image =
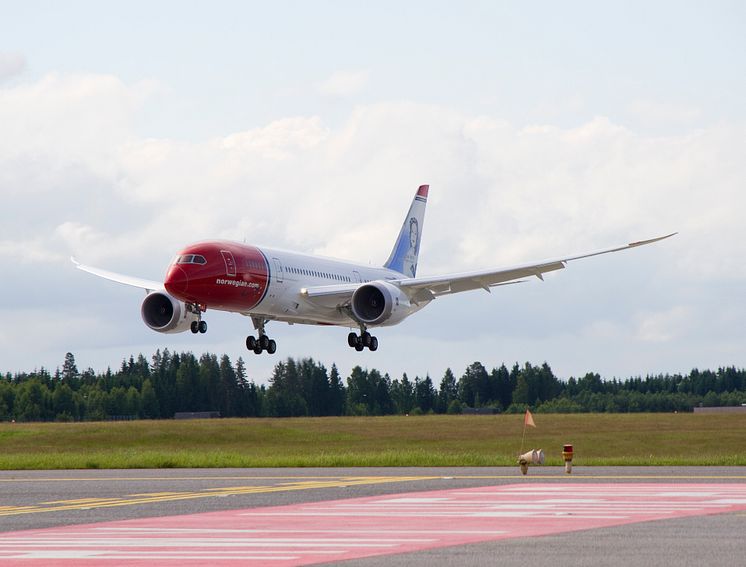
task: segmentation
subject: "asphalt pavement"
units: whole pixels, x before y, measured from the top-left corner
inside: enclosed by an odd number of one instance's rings
[[[4,532],[117,521],[306,504],[355,498],[485,487],[545,487],[559,484],[558,491],[572,490],[582,495],[585,487],[615,485],[623,492],[625,484],[665,484],[666,495],[692,485],[746,485],[746,467],[576,467],[570,476],[560,467],[530,467],[528,475],[522,475],[517,466],[508,468],[371,468],[319,469],[211,469],[0,471],[0,532]],[[342,561],[341,565],[369,566],[388,565],[553,565],[667,565],[746,564],[746,510],[670,518],[530,537],[516,537]]]

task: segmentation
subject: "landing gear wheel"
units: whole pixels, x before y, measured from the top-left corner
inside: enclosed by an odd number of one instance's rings
[[[265,325],[270,320],[256,316],[252,316],[252,320],[254,327],[257,332],[258,337],[248,336],[246,340],[246,345],[247,349],[252,351],[256,354],[260,354],[265,351],[269,354],[275,354],[277,347],[276,342],[267,336],[265,330]]]
[[[199,321],[198,326],[198,331],[203,334],[207,332],[207,322],[205,321]]]
[[[269,354],[275,354],[277,347],[276,341],[265,335],[261,335],[258,339],[253,336],[248,336],[246,339],[246,346],[248,350],[252,351],[256,354],[260,354],[265,351]]]
[[[362,333],[361,337],[362,343],[364,347],[370,347],[371,343],[371,339],[372,337],[370,333],[366,331]]]
[[[193,334],[197,334],[199,331],[199,322],[197,321],[192,321],[190,327],[190,329]]]
[[[365,328],[361,326],[361,331],[359,335],[353,332],[348,333],[348,345],[359,352],[367,348],[371,351],[376,351],[379,345],[377,337],[371,335]]]

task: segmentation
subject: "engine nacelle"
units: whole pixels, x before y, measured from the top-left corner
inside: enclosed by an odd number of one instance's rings
[[[176,333],[190,330],[191,323],[198,320],[197,315],[187,310],[185,303],[174,298],[165,292],[160,291],[148,294],[143,301],[141,307],[141,316],[146,325],[152,330],[163,333]]]
[[[397,287],[387,282],[381,281],[374,281],[357,288],[353,294],[351,302],[351,309],[355,318],[366,325],[380,325],[385,323],[390,325],[398,323],[410,314],[410,302],[408,297]]]

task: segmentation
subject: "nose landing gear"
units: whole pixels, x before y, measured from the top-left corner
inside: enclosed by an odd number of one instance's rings
[[[207,322],[202,320],[202,313],[207,309],[199,304],[187,304],[186,308],[188,312],[193,313],[197,315],[197,321],[192,321],[190,328],[191,332],[194,334],[200,333],[203,334],[207,332]]]

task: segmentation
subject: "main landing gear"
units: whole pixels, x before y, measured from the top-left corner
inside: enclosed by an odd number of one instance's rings
[[[348,345],[360,353],[366,347],[371,351],[376,351],[378,348],[378,341],[377,337],[373,336],[363,327],[359,336],[355,332],[350,332],[348,336]]]
[[[246,340],[246,348],[258,355],[265,351],[270,355],[275,353],[277,348],[275,340],[269,338],[265,332],[265,325],[268,320],[252,317],[255,329],[258,331],[258,338],[249,335]]]
[[[188,311],[197,315],[198,321],[191,321],[190,329],[193,334],[199,333],[203,334],[207,332],[207,322],[202,320],[202,313],[207,309],[202,306],[198,304],[188,304],[186,307]]]
[[[207,325],[206,321],[199,320],[201,321],[193,321],[191,324],[190,329],[193,334],[202,333],[202,334],[206,333],[207,329]]]

